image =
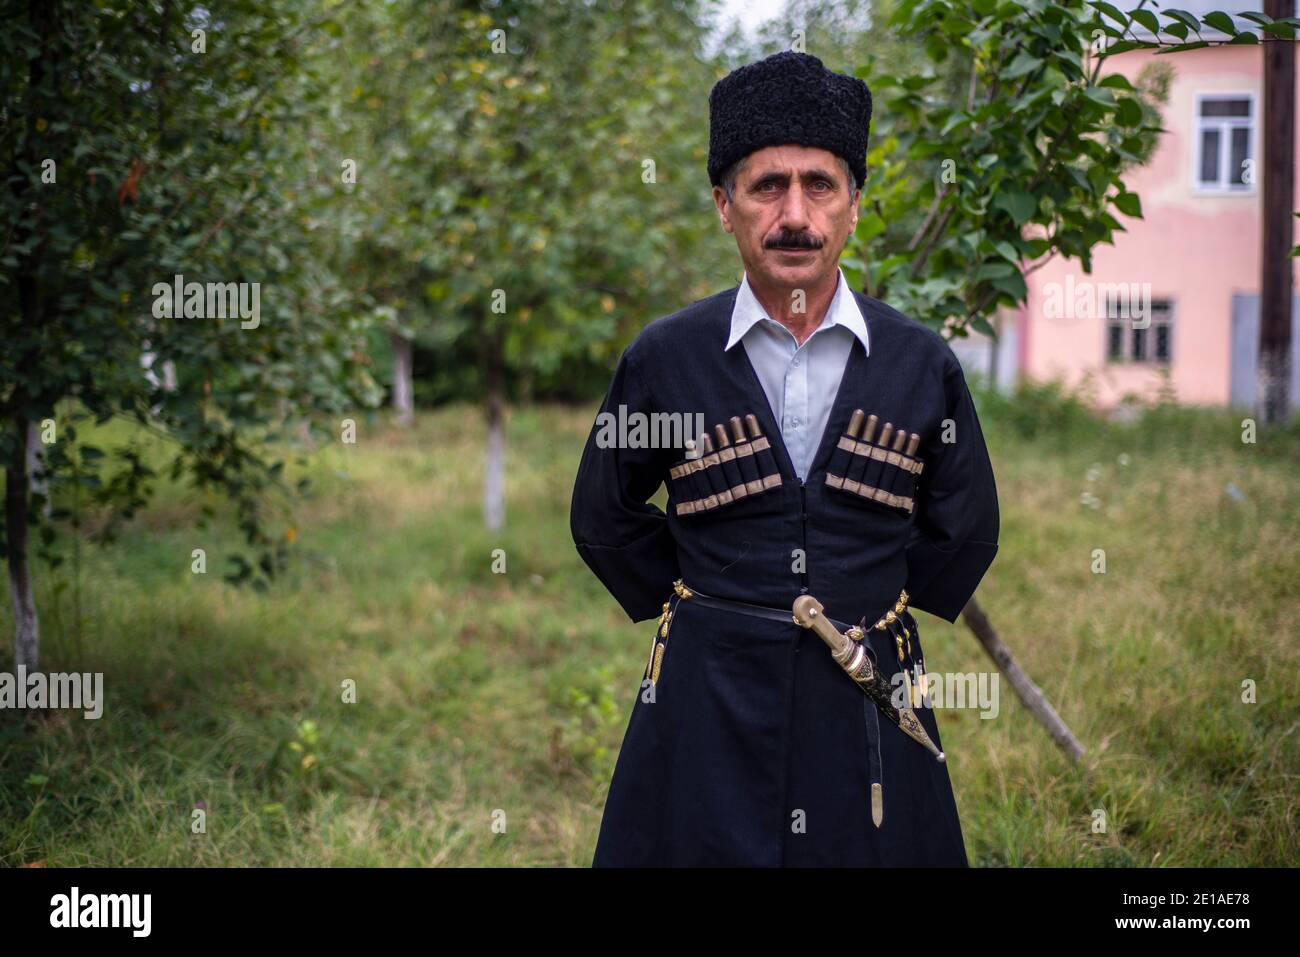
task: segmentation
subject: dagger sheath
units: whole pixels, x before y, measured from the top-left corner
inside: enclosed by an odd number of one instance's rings
[[[902,731],[929,751],[942,764],[947,756],[934,744],[912,708],[898,709],[892,703],[891,686],[871,660],[863,645],[839,631],[824,614],[823,605],[810,595],[802,595],[793,603],[793,619],[795,623],[816,633],[829,647],[836,662],[876,705],[882,714]]]

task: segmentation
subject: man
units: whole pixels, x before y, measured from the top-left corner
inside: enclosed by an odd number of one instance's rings
[[[785,51],[735,71],[715,85],[710,98],[709,174],[723,229],[734,234],[745,270],[741,284],[649,324],[622,354],[601,411],[628,420],[672,413],[702,413],[706,429],[685,449],[644,441],[609,441],[609,430],[592,430],[572,492],[571,527],[580,554],[634,622],[657,618],[646,667],[612,780],[595,853],[595,866],[826,866],[967,865],[967,858],[934,714],[912,689],[924,687],[925,658],[911,608],[954,622],[995,556],[999,519],[994,477],[961,367],[941,336],[847,285],[837,260],[857,221],[871,109],[866,83],[826,70],[816,57]],[[792,621],[791,604],[802,595],[816,597],[838,632],[847,633],[897,692],[893,715],[856,686],[820,638]],[[647,501],[665,481],[669,489],[667,513]],[[904,734],[898,716],[920,719],[921,734]]]

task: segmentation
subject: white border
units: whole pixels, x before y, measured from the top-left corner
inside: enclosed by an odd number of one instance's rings
[[[1192,149],[1192,161],[1190,171],[1190,186],[1193,195],[1208,197],[1252,197],[1256,195],[1258,180],[1263,168],[1259,152],[1259,138],[1262,119],[1259,112],[1259,96],[1255,90],[1241,91],[1199,91],[1193,94],[1193,112],[1191,129]],[[1201,104],[1207,99],[1247,99],[1250,104],[1250,133],[1249,156],[1255,160],[1255,182],[1244,188],[1235,188],[1203,185],[1199,178],[1202,154]],[[1222,143],[1220,149],[1230,154],[1230,136],[1226,143]]]

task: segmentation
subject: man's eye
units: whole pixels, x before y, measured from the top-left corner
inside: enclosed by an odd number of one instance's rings
[[[829,188],[830,184],[825,181],[815,181],[812,185],[814,187],[818,187]]]

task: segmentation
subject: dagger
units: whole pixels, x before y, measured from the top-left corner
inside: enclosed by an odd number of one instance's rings
[[[793,602],[793,617],[794,623],[817,634],[831,650],[833,658],[856,684],[873,700],[880,712],[903,732],[923,746],[941,763],[946,762],[946,756],[934,743],[912,709],[906,708],[900,711],[892,705],[890,684],[873,664],[863,644],[840,632],[825,615],[823,605],[810,595],[802,595]]]

